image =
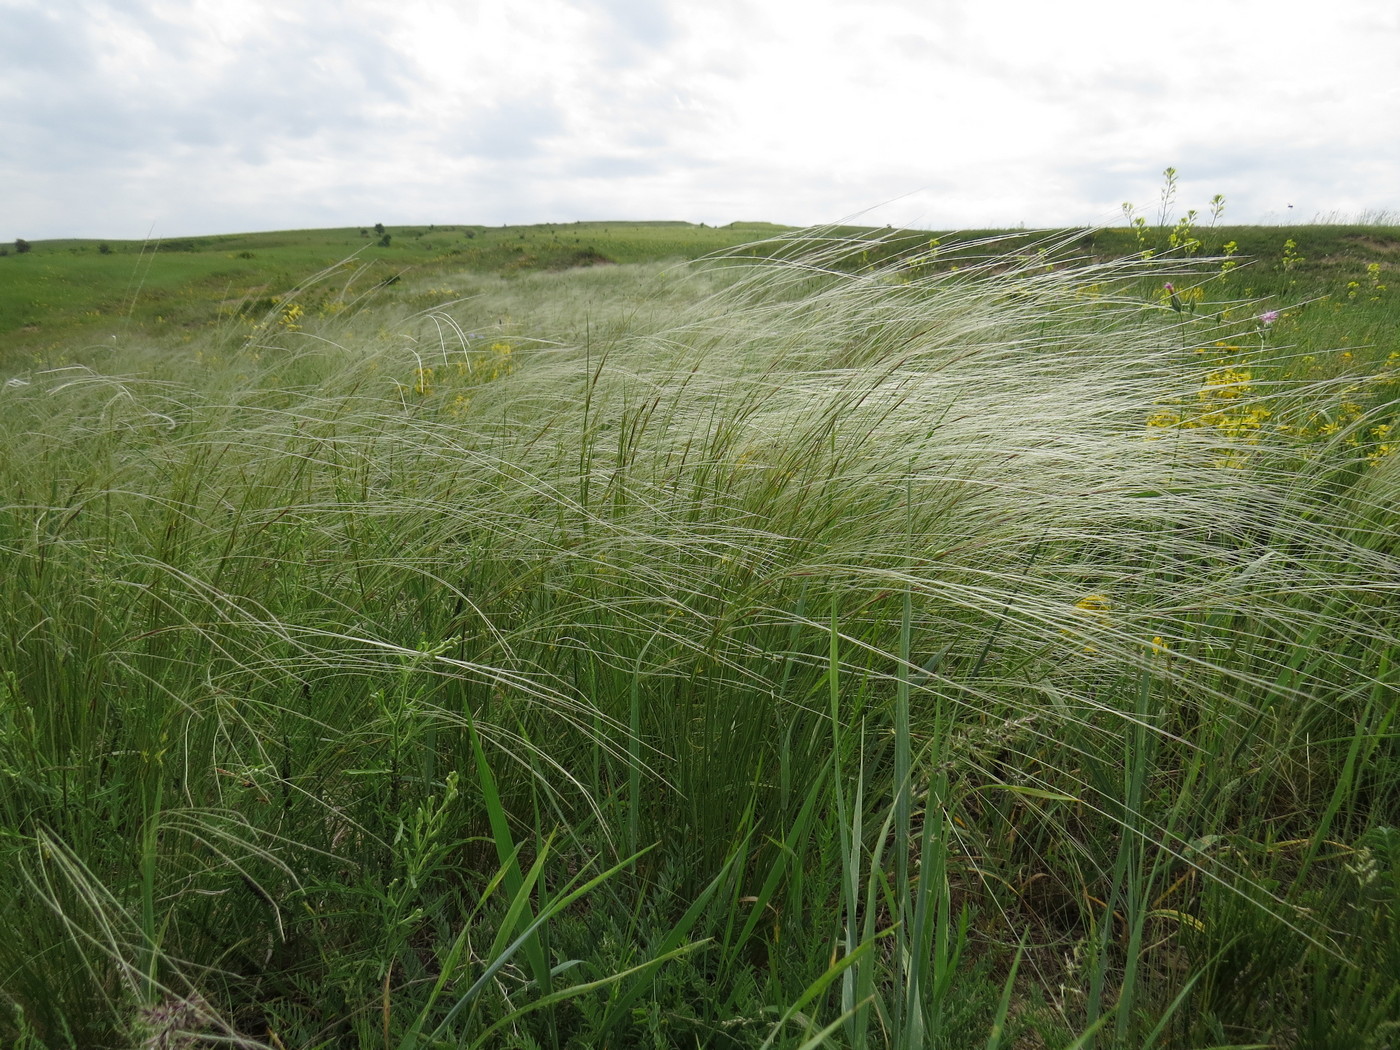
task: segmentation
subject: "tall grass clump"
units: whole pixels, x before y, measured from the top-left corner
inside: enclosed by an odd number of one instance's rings
[[[0,848],[10,930],[0,943],[5,1037],[35,1046],[171,1045],[200,1039],[268,1046],[920,1046],[1383,1045],[1396,1021],[1400,894],[1394,718],[1397,458],[1331,439],[1306,447],[1238,421],[1254,407],[1284,414],[1336,394],[1328,379],[1211,380],[1194,348],[1233,336],[1135,291],[1162,268],[1060,266],[1048,252],[945,270],[935,249],[880,262],[880,245],[809,235],[681,272],[626,269],[467,282],[457,302],[414,316],[372,312],[207,347],[195,361],[120,348],[106,364],[16,376],[5,386],[0,654]],[[1365,425],[1386,426],[1395,402],[1379,401]]]

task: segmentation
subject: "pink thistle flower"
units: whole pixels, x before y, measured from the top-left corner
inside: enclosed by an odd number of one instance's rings
[[[1264,327],[1268,327],[1278,320],[1279,316],[1278,310],[1270,310],[1259,315],[1258,319],[1260,324]]]

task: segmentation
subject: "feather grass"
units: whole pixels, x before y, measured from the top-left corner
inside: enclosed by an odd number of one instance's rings
[[[872,263],[880,245],[817,232],[684,271],[570,275],[491,285],[444,309],[210,347],[197,365],[132,351],[117,370],[59,370],[4,389],[4,820],[13,871],[43,871],[40,919],[0,948],[6,991],[38,1038],[60,1046],[66,1017],[94,1017],[82,1043],[177,994],[234,1018],[257,1010],[267,1037],[296,1022],[308,1041],[362,1038],[412,1016],[400,1038],[603,1040],[634,1029],[645,976],[655,1003],[684,992],[658,975],[708,959],[714,999],[685,1006],[698,1023],[744,1023],[757,1043],[935,1044],[955,1030],[954,973],[981,965],[993,1044],[1038,994],[1064,1031],[1123,1045],[1185,1025],[1189,999],[1218,1025],[1276,1026],[1218,976],[1231,925],[1247,914],[1299,960],[1260,974],[1261,989],[1345,961],[1335,926],[1357,895],[1327,851],[1355,858],[1395,799],[1393,728],[1396,485],[1395,460],[1218,426],[1150,427],[1161,407],[1202,402],[1201,346],[1230,333],[1161,309],[1140,290],[1165,272],[1139,264],[1046,269],[1056,250],[946,271],[928,254]],[[1232,400],[1295,415],[1334,396],[1334,383],[1276,379]],[[627,933],[600,950],[551,884],[578,888]],[[565,944],[593,953],[591,980],[556,985]],[[468,967],[463,914],[484,926],[485,969]],[[438,805],[457,770],[490,789]],[[346,1007],[338,1019],[298,1005],[333,990]],[[1342,984],[1381,1013],[1372,985]],[[641,913],[674,935],[644,938]],[[579,876],[600,855],[607,880]],[[506,888],[499,913],[480,885]]]

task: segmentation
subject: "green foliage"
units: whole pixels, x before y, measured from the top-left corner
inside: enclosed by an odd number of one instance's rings
[[[610,225],[397,232],[396,261],[436,237],[471,246],[413,272],[337,265],[279,295],[253,290],[258,266],[335,246],[283,234],[217,240],[221,267],[242,267],[246,303],[186,345],[126,337],[68,360],[16,366],[0,393],[6,455],[0,465],[0,878],[11,921],[0,946],[0,1038],[26,1046],[173,1045],[181,1028],[235,1043],[291,1046],[1021,1046],[1385,1045],[1400,1016],[1393,983],[1400,933],[1394,590],[1400,457],[1385,447],[1395,412],[1392,309],[1382,273],[1310,246],[1295,270],[1240,266],[1219,291],[1219,260],[1094,263],[1106,245],[1136,246],[1132,229],[1038,239],[828,230],[740,245],[706,265],[545,266],[595,244],[611,258],[668,254],[771,230]],[[146,273],[140,298],[189,279],[207,254],[118,249]],[[1252,298],[1347,273],[1367,291],[1298,306]],[[1375,339],[1326,342],[1329,333],[1370,324]],[[1252,232],[1211,227],[1249,255]]]

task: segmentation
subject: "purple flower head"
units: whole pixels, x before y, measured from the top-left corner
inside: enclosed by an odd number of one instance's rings
[[[1174,285],[1170,282],[1166,282],[1163,287],[1165,291],[1169,293],[1174,292]]]
[[[1270,310],[1259,315],[1258,319],[1260,324],[1264,327],[1268,327],[1278,320],[1280,313],[1276,310]]]

